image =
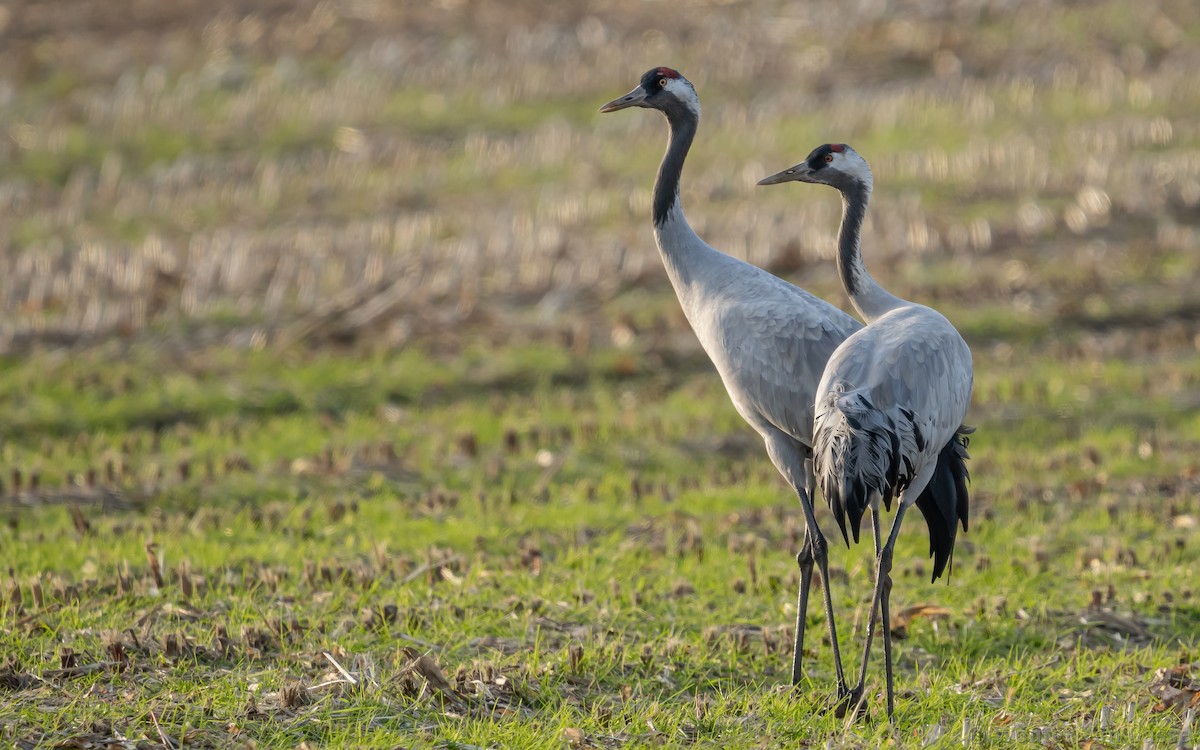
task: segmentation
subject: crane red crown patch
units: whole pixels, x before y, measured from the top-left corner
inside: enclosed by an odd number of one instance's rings
[[[660,67],[655,70],[657,75],[672,79],[676,79],[680,77],[680,75],[676,70],[666,67]]]
[[[845,148],[845,144],[830,144],[830,150],[836,153],[840,153],[844,152]]]

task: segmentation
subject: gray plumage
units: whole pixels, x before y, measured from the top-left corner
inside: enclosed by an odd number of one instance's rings
[[[690,246],[685,261],[691,270],[689,287],[676,286],[684,312],[707,354],[712,360],[739,414],[766,439],[790,439],[801,454],[808,452],[813,428],[815,386],[830,355],[848,335],[862,327],[855,319],[810,294],[758,268],[718,253],[698,240]],[[659,239],[668,264],[675,265],[678,245],[670,242],[670,233],[659,231]]]

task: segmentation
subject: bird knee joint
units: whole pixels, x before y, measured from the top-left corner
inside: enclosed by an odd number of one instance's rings
[[[823,535],[819,533],[814,533],[811,538],[810,547],[810,553],[812,557],[818,560],[822,560],[826,558],[828,553],[828,545]]]
[[[889,549],[884,549],[880,554],[878,565],[879,570],[883,573],[889,573],[892,568],[893,562],[893,552]]]

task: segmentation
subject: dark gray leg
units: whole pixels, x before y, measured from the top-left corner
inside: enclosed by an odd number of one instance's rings
[[[815,520],[815,512],[808,492],[802,489],[799,494],[807,525],[806,538],[806,546],[812,561],[807,573],[811,576],[811,564],[815,563],[819,573],[823,590],[825,609],[832,649],[834,656],[838,696],[846,695],[847,689],[836,631],[828,567],[828,545]],[[802,633],[802,625],[798,623],[797,632],[797,650],[793,662],[793,683],[799,678],[798,665],[802,656],[800,652]],[[801,596],[804,600],[802,607],[806,610],[809,579],[801,582]],[[797,557],[801,567],[801,576],[805,576],[804,564],[805,548]]]
[[[892,579],[890,575],[891,557],[889,550],[889,557],[888,572],[885,576],[884,583],[881,593],[881,602],[884,654],[885,662],[887,712],[889,722],[894,722],[894,689],[892,639],[890,624],[890,595],[892,588]]]
[[[797,444],[792,437],[775,430],[765,436],[766,446],[772,461],[795,489],[799,497],[806,524],[805,542],[797,558],[802,578],[798,598],[796,640],[793,661],[793,684],[797,683],[802,676],[803,640],[808,597],[811,585],[811,573],[814,566],[818,569],[823,590],[826,615],[834,658],[838,694],[839,698],[848,693],[840,652],[832,603],[828,564],[828,545],[817,524],[812,498],[815,481],[810,451]]]
[[[889,596],[891,584],[890,572],[892,565],[894,547],[906,507],[902,496],[898,503],[898,509],[888,538],[878,555],[876,579],[868,623],[867,633],[858,685],[851,694],[861,699],[865,686],[865,679],[874,632],[876,615],[882,606],[883,613],[885,656],[885,666],[887,674],[887,700],[889,721],[893,719],[894,703],[890,629]],[[877,520],[872,523],[875,528],[877,541],[879,534],[879,526]]]
[[[890,620],[890,595],[892,588],[892,580],[890,574],[890,554],[889,556],[888,574],[884,578],[884,584],[882,589],[881,606],[886,677],[887,713],[890,722],[894,714],[893,685],[893,661]],[[881,532],[878,508],[875,508],[872,514],[876,560],[881,559]]]
[[[811,530],[806,526],[805,534],[800,551],[797,555],[797,561],[800,571],[800,581],[797,605],[797,614],[792,672],[792,686],[798,686],[802,678],[803,647],[806,623],[806,614],[814,563],[811,540]]]
[[[865,686],[861,678],[858,686],[843,697],[843,701],[838,705],[837,717],[844,717],[847,712],[853,711],[857,714],[864,713],[864,692]],[[881,558],[882,540],[879,508],[873,505],[871,515],[874,549],[876,562]],[[868,624],[868,639],[872,637],[874,626],[874,618],[873,614]]]

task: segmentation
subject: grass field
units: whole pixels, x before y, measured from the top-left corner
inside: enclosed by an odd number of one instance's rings
[[[659,747],[1193,747],[1188,713],[1200,703],[1200,65],[1200,6],[1179,1],[900,3],[605,4],[320,2],[170,3],[30,2],[0,9],[0,560],[0,745],[28,748],[195,747],[622,748]],[[863,245],[875,277],[900,295],[939,307],[961,330],[975,353],[972,516],[948,583],[929,584],[922,524],[910,517],[896,562],[897,724],[882,718],[882,658],[873,663],[871,716],[850,724],[829,713],[834,677],[819,606],[810,608],[808,682],[788,688],[802,513],[755,436],[740,420],[681,315],[652,243],[648,196],[666,133],[660,115],[638,111],[600,117],[595,110],[659,63],[678,67],[699,87],[705,118],[684,175],[684,203],[695,229],[710,242],[845,306],[832,261],[839,207],[831,190],[753,187],[824,141],[848,141],[872,163],[877,185]],[[831,552],[843,652],[856,664],[873,564],[865,545]]]

